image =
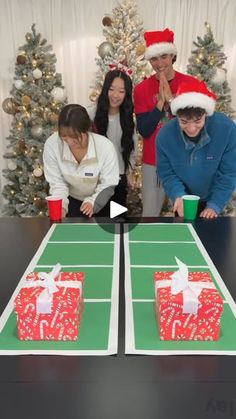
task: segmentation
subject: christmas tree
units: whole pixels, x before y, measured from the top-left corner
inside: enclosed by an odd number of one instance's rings
[[[14,82],[10,92],[11,96],[4,100],[2,106],[4,111],[14,117],[11,125],[10,134],[7,138],[8,143],[5,157],[7,161],[7,168],[2,171],[7,182],[3,189],[3,196],[8,201],[4,208],[4,213],[8,215],[29,216],[45,215],[47,209],[44,197],[48,194],[48,185],[44,177],[42,157],[44,142],[57,128],[58,115],[65,102],[65,95],[61,80],[61,75],[56,72],[56,57],[52,52],[52,46],[48,45],[46,39],[42,39],[41,34],[37,33],[33,24],[30,32],[26,34],[26,44],[19,48],[16,59]]]
[[[224,68],[224,64],[227,58],[222,51],[223,46],[217,44],[214,40],[213,33],[209,24],[205,22],[206,29],[206,33],[203,38],[197,36],[197,42],[193,42],[196,48],[192,51],[192,55],[189,59],[189,63],[187,67],[187,72],[201,80],[205,81],[208,86],[217,96],[216,110],[224,113],[231,117],[235,117],[234,112],[231,106],[231,100],[230,89],[226,77],[226,69]]]
[[[95,80],[90,97],[91,102],[95,102],[101,90],[105,75],[113,66],[124,69],[129,73],[134,86],[140,82],[153,71],[143,55],[145,51],[144,37],[143,39],[144,30],[142,26],[142,22],[139,18],[137,12],[137,6],[133,0],[125,0],[113,9],[111,15],[105,15],[102,20],[103,27],[103,35],[107,39],[98,46],[98,55],[95,59],[98,69],[95,76]],[[138,214],[142,211],[141,194],[140,190],[141,186],[141,171],[142,149],[142,139],[139,137],[137,152],[136,166],[134,171],[135,181],[135,186],[134,190],[129,190],[127,206],[128,205],[130,214],[134,216]]]
[[[107,39],[98,46],[98,55],[95,59],[98,69],[96,73],[94,86],[90,98],[93,102],[96,99],[101,90],[105,75],[110,68],[109,65],[118,65],[122,64],[132,71],[130,75],[134,85],[143,80],[147,74],[150,74],[151,69],[149,64],[144,57],[145,48],[143,35],[144,31],[142,26],[142,22],[139,18],[137,12],[137,5],[131,0],[124,0],[121,4],[113,9],[111,16],[107,15],[103,17],[102,24],[104,25],[103,34]]]
[[[222,51],[223,46],[217,44],[214,40],[213,33],[209,24],[206,21],[205,25],[207,31],[203,38],[197,36],[197,42],[193,42],[196,48],[192,51],[192,55],[189,59],[189,63],[187,67],[187,72],[192,75],[206,82],[208,86],[217,96],[216,111],[223,112],[232,118],[236,117],[234,111],[231,107],[231,100],[230,89],[226,77],[226,70],[223,66],[227,58]],[[234,191],[232,198],[221,215],[228,216],[236,216],[236,194]]]

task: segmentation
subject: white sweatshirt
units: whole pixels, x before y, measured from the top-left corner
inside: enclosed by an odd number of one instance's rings
[[[56,196],[61,196],[63,199],[63,208],[68,210],[68,195],[74,198],[83,201],[94,203],[97,196],[101,191],[110,186],[116,186],[119,181],[119,169],[117,155],[114,146],[106,137],[93,133],[89,133],[89,138],[87,154],[83,158],[80,163],[74,157],[67,143],[62,140],[56,132],[46,140],[44,148],[43,157],[45,177],[50,187],[50,194]]]

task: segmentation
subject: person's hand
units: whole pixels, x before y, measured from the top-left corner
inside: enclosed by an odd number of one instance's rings
[[[65,208],[62,208],[62,218],[65,218],[66,216],[67,211],[66,210]]]
[[[162,73],[160,73],[159,86],[159,92],[157,96],[157,105],[156,105],[159,110],[162,111],[165,103],[165,98],[163,82],[163,77]]]
[[[180,217],[183,217],[184,213],[183,215],[183,199],[181,198],[176,198],[175,202],[174,203],[173,210],[174,214],[176,211]]]
[[[87,201],[83,202],[81,206],[80,207],[81,212],[89,217],[92,217],[93,213],[93,205],[89,202],[85,202]]]
[[[169,104],[171,99],[173,98],[173,95],[171,91],[170,86],[166,77],[164,73],[161,73],[160,78],[160,79],[162,82],[162,86],[164,98],[165,102]]]
[[[217,218],[218,216],[218,214],[211,208],[207,208],[205,209],[200,213],[200,217],[210,219]]]

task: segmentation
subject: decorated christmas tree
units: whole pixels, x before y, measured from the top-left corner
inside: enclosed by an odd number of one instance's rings
[[[117,66],[121,64],[132,70],[132,74],[130,75],[134,85],[138,83],[144,79],[146,75],[151,72],[149,64],[144,57],[145,48],[143,35],[144,31],[141,20],[139,18],[137,12],[137,6],[133,0],[125,0],[113,9],[111,15],[105,15],[102,21],[104,27],[103,34],[105,36],[106,40],[99,45],[98,50],[99,57],[94,58],[98,67],[92,92],[90,96],[91,101],[95,100],[100,92],[104,79],[105,75],[110,68],[109,65],[115,65]]]
[[[224,113],[231,117],[235,117],[234,112],[231,106],[231,100],[230,89],[226,78],[227,74],[226,69],[223,67],[227,58],[222,51],[223,46],[217,44],[214,40],[213,33],[209,24],[205,22],[206,29],[206,33],[202,38],[198,36],[196,41],[192,42],[196,48],[192,51],[192,55],[189,59],[189,63],[187,67],[187,72],[192,75],[206,82],[208,86],[217,96],[216,110]]]
[[[129,72],[134,85],[140,82],[153,71],[144,56],[145,48],[143,35],[144,31],[141,20],[139,19],[137,11],[137,6],[133,0],[125,0],[113,9],[111,15],[105,15],[102,20],[103,27],[103,35],[107,39],[98,46],[98,55],[95,59],[98,69],[95,75],[95,79],[90,96],[90,101],[95,102],[101,90],[105,75],[113,66],[122,68]],[[141,170],[142,148],[142,140],[140,136],[138,143],[136,166],[134,171],[135,179],[135,189],[129,191],[127,204],[132,215],[138,214],[142,211],[141,194]]]
[[[56,73],[56,57],[52,52],[52,46],[48,45],[46,39],[42,39],[41,34],[37,33],[33,24],[30,32],[26,34],[26,44],[19,48],[16,59],[14,82],[10,92],[11,96],[4,100],[2,106],[4,111],[13,117],[10,134],[7,138],[7,151],[4,156],[7,161],[7,168],[2,171],[7,180],[3,190],[3,196],[7,202],[4,208],[4,213],[8,215],[29,216],[46,215],[46,203],[44,198],[48,193],[48,185],[44,177],[42,157],[44,142],[57,128],[58,115],[65,102],[65,94],[60,74]]]
[[[226,77],[227,73],[224,65],[227,58],[225,54],[222,51],[223,46],[217,44],[214,40],[213,33],[208,22],[205,23],[206,29],[206,33],[203,38],[197,36],[197,42],[193,42],[196,48],[192,51],[192,55],[189,59],[189,63],[187,67],[187,72],[192,75],[206,82],[208,86],[217,96],[216,111],[223,112],[233,119],[235,114],[231,106],[231,100],[230,89]],[[227,215],[236,216],[236,193],[234,193],[231,199],[221,215]]]

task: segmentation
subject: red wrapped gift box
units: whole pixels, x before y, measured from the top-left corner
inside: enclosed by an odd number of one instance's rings
[[[39,340],[72,341],[77,340],[78,336],[83,308],[83,300],[82,287],[84,280],[84,273],[80,272],[63,272],[55,277],[56,292],[52,293],[52,300],[50,309],[51,313],[39,313],[37,309],[37,301],[45,288],[34,284],[35,281],[40,281],[40,274],[37,272],[33,272],[26,277],[25,285],[20,290],[15,300],[15,310],[17,315],[18,333],[19,340]],[[62,282],[65,282],[64,287]]]
[[[197,314],[187,313],[183,313],[183,292],[180,292],[175,295],[171,294],[171,285],[162,287],[160,282],[156,281],[164,281],[168,280],[172,281],[173,272],[155,272],[154,276],[156,301],[155,302],[155,307],[160,336],[160,340],[218,340],[220,331],[220,320],[223,309],[223,301],[219,293],[216,288],[211,289],[207,287],[209,284],[213,284],[209,273],[203,272],[190,272],[187,280],[195,282],[206,282],[206,287],[203,287],[198,298],[199,301]]]

